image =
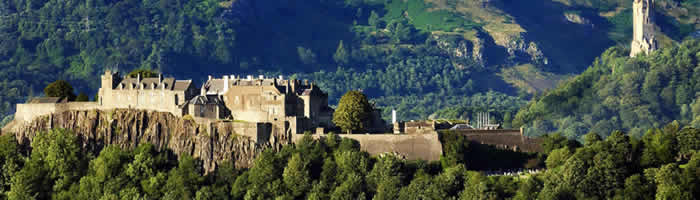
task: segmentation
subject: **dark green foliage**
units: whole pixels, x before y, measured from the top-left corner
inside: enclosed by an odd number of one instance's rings
[[[453,144],[465,141],[454,135],[440,134],[445,146],[445,156],[455,158],[455,151],[467,155],[447,166],[421,161],[405,161],[391,154],[373,156],[361,151],[351,139],[340,139],[333,134],[315,141],[309,134],[294,145],[288,145],[276,152],[268,150],[259,155],[251,169],[235,169],[231,162],[224,162],[214,171],[205,175],[200,161],[187,155],[176,158],[168,151],[157,152],[152,144],[143,144],[132,150],[123,150],[116,146],[106,146],[97,157],[81,150],[75,133],[64,130],[55,130],[37,134],[32,144],[31,153],[27,154],[11,135],[0,137],[1,198],[16,199],[36,198],[42,199],[289,199],[516,199],[695,199],[700,193],[700,148],[690,145],[668,154],[668,141],[684,139],[690,144],[698,143],[698,138],[687,137],[699,132],[693,128],[678,130],[679,124],[673,122],[662,129],[652,129],[641,139],[626,136],[621,132],[613,132],[606,139],[581,145],[569,146],[561,136],[551,137],[552,149],[547,160],[547,170],[541,173],[515,176],[488,176],[481,172],[467,170],[466,164],[484,169],[511,169],[520,167],[501,162],[484,164],[493,161],[477,158],[483,157],[507,160],[518,159],[493,148],[479,147]],[[643,157],[653,155],[653,163]]]
[[[526,125],[529,129],[525,132],[535,135],[557,131],[570,138],[579,138],[587,132],[610,133],[614,130],[622,130],[636,137],[641,137],[649,128],[657,128],[676,119],[681,123],[696,126],[699,119],[692,109],[700,102],[694,95],[699,89],[700,71],[697,54],[700,50],[700,41],[685,41],[677,47],[662,49],[648,56],[629,58],[628,51],[618,47],[610,48],[583,73],[531,102],[520,110],[513,120],[514,126]]]
[[[45,87],[44,90],[44,94],[48,97],[57,97],[66,98],[70,101],[74,101],[76,97],[73,90],[74,90],[70,83],[66,81],[62,80],[58,80],[54,82],[53,82]]]
[[[514,152],[514,151],[495,148],[491,146],[468,140],[465,136],[458,132],[446,131],[439,133],[439,138],[443,146],[443,155],[441,155],[440,161],[443,168],[447,168],[462,164],[468,169],[473,170],[494,170],[506,168],[537,168],[544,164],[542,159],[535,153]],[[575,144],[572,148],[576,147]]]
[[[84,93],[81,92],[76,98],[75,101],[81,102],[85,102],[89,101],[89,97]]]
[[[135,78],[139,77],[143,79],[143,78],[147,78],[158,77],[158,73],[152,70],[148,69],[136,69],[127,74],[128,77]]]
[[[373,106],[369,102],[366,96],[360,91],[349,91],[341,97],[339,102],[338,107],[333,114],[333,123],[344,131],[348,133],[352,133],[354,131],[363,131],[366,127],[365,123],[368,120],[373,109]]]

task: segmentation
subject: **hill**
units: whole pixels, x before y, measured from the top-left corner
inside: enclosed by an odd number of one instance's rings
[[[0,2],[0,93],[0,119],[12,113],[14,104],[39,95],[45,85],[57,79],[69,80],[81,93],[96,94],[98,75],[107,68],[128,71],[138,68],[154,69],[177,77],[201,79],[210,74],[282,74],[322,81],[324,89],[331,91],[330,99],[333,104],[345,89],[364,89],[370,97],[379,98],[377,105],[407,108],[399,112],[402,119],[426,118],[438,110],[449,106],[469,103],[463,96],[484,95],[490,91],[516,99],[519,91],[542,91],[550,88],[567,75],[580,73],[601,53],[610,46],[629,43],[631,24],[631,3],[619,0],[557,0],[535,1],[499,0],[483,1],[437,0],[355,0],[333,1],[311,0],[303,3],[269,0],[195,0],[142,0],[102,1],[19,0]],[[695,0],[658,0],[657,12],[662,46],[669,46],[693,34],[700,11]],[[391,85],[410,80],[407,87]],[[514,110],[520,103],[508,108]]]
[[[557,131],[570,138],[578,138],[585,133],[592,132],[600,134],[609,133],[613,130],[622,130],[634,136],[641,136],[648,128],[658,128],[665,124],[675,120],[696,127],[700,127],[700,99],[697,94],[700,89],[700,69],[699,65],[700,41],[689,40],[676,47],[663,49],[646,56],[628,57],[629,51],[618,47],[610,48],[598,58],[589,69],[541,96],[536,97],[518,112],[513,121],[514,126],[527,125],[530,133],[538,135]]]

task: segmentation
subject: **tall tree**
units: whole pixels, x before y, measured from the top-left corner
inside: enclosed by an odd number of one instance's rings
[[[334,55],[333,56],[334,61],[339,64],[344,65],[348,64],[350,60],[350,53],[348,49],[344,46],[344,42],[341,40]]]
[[[333,115],[333,123],[339,127],[344,131],[348,133],[352,133],[354,131],[359,131],[364,130],[364,123],[369,117],[372,108],[366,96],[362,92],[358,91],[349,91],[341,97],[339,102],[338,107]]]
[[[52,83],[51,83],[44,88],[44,92],[46,96],[51,97],[57,97],[66,98],[70,101],[75,100],[76,96],[73,92],[73,87],[67,81],[63,80],[58,80]]]

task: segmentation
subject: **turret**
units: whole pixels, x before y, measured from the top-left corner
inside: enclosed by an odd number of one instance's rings
[[[101,77],[101,87],[105,89],[110,89],[110,90],[114,88],[114,76],[111,70],[106,70],[104,74]]]
[[[655,37],[654,18],[654,8],[655,0],[634,0],[633,5],[633,40],[631,45],[631,49],[630,56],[633,57],[640,53],[648,54],[657,49],[657,42]]]

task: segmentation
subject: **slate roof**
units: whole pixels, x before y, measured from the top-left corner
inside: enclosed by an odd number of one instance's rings
[[[144,86],[143,87],[143,90],[158,89],[162,89],[160,88],[164,86],[166,90],[172,90],[175,88],[174,86],[176,82],[177,81],[173,78],[163,78],[163,79],[162,83],[159,82],[159,78],[146,78],[142,79],[140,83],[137,80],[137,78],[125,78],[118,84],[117,84],[115,89],[119,89],[121,85],[124,89],[131,89],[130,85],[134,87],[135,88],[141,88],[140,86]],[[139,85],[136,84],[142,84],[139,86]],[[185,89],[187,88],[186,86]]]
[[[208,80],[205,84],[204,87],[207,92],[207,94],[219,94],[224,92],[225,84],[225,80],[223,79],[210,79],[212,80]]]
[[[198,105],[219,104],[223,104],[223,103],[216,95],[212,95],[202,96],[200,95],[193,98],[188,102],[189,104]]]
[[[190,80],[177,80],[174,85],[173,88],[173,90],[180,91],[184,91],[188,89],[192,83],[192,81]]]

